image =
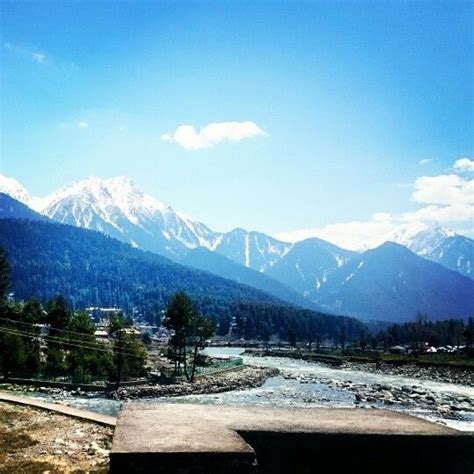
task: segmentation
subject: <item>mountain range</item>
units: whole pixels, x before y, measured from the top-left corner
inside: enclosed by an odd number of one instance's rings
[[[336,340],[342,332],[354,340],[365,328],[357,319],[325,314],[297,307],[257,289],[199,270],[178,264],[162,256],[138,249],[98,232],[58,223],[48,220],[0,218],[0,247],[8,250],[8,259],[12,268],[12,287],[17,298],[24,299],[35,298],[43,302],[62,293],[74,309],[92,306],[117,307],[157,325],[170,298],[176,291],[185,291],[191,298],[199,311],[217,322],[219,335],[227,335],[230,330],[235,337],[253,338],[276,335],[285,340],[290,328],[297,333],[300,340],[314,339],[318,334]]]
[[[410,253],[410,258],[402,258],[397,246],[381,247],[361,253],[350,251],[316,238],[294,243],[283,242],[263,233],[248,231],[238,228],[226,233],[213,231],[203,223],[195,221],[158,200],[145,194],[130,180],[122,177],[109,179],[89,178],[70,185],[44,198],[33,198],[17,180],[0,176],[0,191],[53,221],[102,232],[138,248],[160,254],[177,262],[252,286],[297,305],[315,308],[319,305],[332,312],[344,311],[362,318],[399,320],[412,318],[418,309],[440,317],[442,312],[448,316],[470,316],[472,297],[464,290],[473,284],[473,271],[474,241],[439,226],[402,226],[389,238]],[[413,268],[423,268],[440,275],[436,280],[440,288],[431,298],[432,304],[428,304],[429,298],[425,294],[428,283],[422,279],[405,279],[406,283],[401,287],[399,273],[411,274]],[[377,305],[353,305],[353,299],[364,300],[375,298],[374,285],[379,286],[382,280],[386,288],[383,294],[392,302],[385,307],[383,315]],[[368,274],[361,278],[350,277],[349,283],[343,283],[349,274],[359,275],[352,268],[363,262],[377,260],[377,254],[380,264],[367,266],[372,269],[372,282]],[[436,295],[444,295],[442,281],[450,283],[446,289],[453,295],[464,296],[460,304],[439,305]],[[385,261],[399,258],[407,268],[383,274]],[[452,277],[453,271],[462,276],[460,280]],[[393,288],[397,288],[399,297],[395,298]],[[431,261],[440,264],[433,267]]]

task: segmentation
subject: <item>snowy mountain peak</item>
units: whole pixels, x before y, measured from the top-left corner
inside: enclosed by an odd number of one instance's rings
[[[38,210],[50,218],[63,223],[100,231],[144,249],[175,256],[185,253],[187,249],[191,249],[201,246],[212,248],[217,236],[201,223],[195,222],[174,211],[170,206],[143,192],[127,177],[117,177],[106,179],[95,177],[90,177],[64,187],[46,198],[35,201]]]
[[[0,173],[0,193],[3,193],[13,198],[22,203],[27,205],[31,205],[32,198],[28,192],[18,181],[13,178],[5,176]]]
[[[144,194],[129,178],[121,177],[116,177],[108,179],[104,179],[95,177],[90,177],[67,186],[43,200],[43,212],[49,215],[54,207],[61,201],[74,199],[79,201],[84,204],[88,203],[103,210],[115,208],[126,215],[129,220],[133,222],[136,221],[136,214],[152,214],[156,212],[165,212],[171,209],[167,205],[150,196]]]
[[[413,224],[404,225],[399,227],[391,234],[387,240],[406,246],[415,253],[421,256],[425,256],[429,254],[446,239],[456,235],[454,231],[441,226],[437,222],[430,225],[422,223],[411,223]]]
[[[239,227],[225,233],[213,231],[202,223],[193,219],[140,190],[131,179],[121,176],[105,179],[97,177],[90,177],[71,184],[44,198],[31,197],[25,188],[15,179],[0,175],[0,192],[4,193],[51,219],[62,223],[99,231],[138,247],[176,259],[185,258],[190,250],[202,247],[226,257],[236,263],[271,276],[308,295],[325,283],[331,272],[346,265],[353,257],[352,253],[321,240],[312,238],[295,244],[280,241],[261,232],[249,231]],[[409,223],[397,228],[380,239],[379,245],[387,240],[405,246],[418,255],[440,263],[451,269],[472,277],[474,265],[472,258],[472,240],[464,239],[438,224]]]
[[[419,233],[426,230],[429,227],[423,223],[412,223],[410,224],[404,224],[397,227],[386,239],[388,241],[398,243],[402,245],[409,245],[415,236]]]

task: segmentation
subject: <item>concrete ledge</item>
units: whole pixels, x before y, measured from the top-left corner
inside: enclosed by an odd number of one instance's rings
[[[107,415],[103,415],[98,413],[74,408],[64,405],[46,402],[35,398],[8,394],[0,392],[0,401],[24,405],[56,412],[64,415],[73,417],[103,425],[115,427],[116,423],[116,418]]]
[[[474,463],[474,438],[470,435],[419,419],[386,410],[265,408],[255,407],[179,404],[165,404],[146,407],[129,405],[119,416],[110,457],[112,472],[201,473],[235,472],[244,473],[323,472],[328,469],[337,473],[343,470],[368,473],[415,472],[443,473],[451,472],[471,474]]]

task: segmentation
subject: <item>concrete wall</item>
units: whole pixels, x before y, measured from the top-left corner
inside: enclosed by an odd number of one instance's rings
[[[387,474],[420,473],[433,474],[472,474],[474,466],[474,438],[470,437],[457,438],[438,436],[414,436],[346,434],[294,433],[253,432],[238,432],[255,451],[259,469],[252,471],[260,474],[299,473],[344,473]]]
[[[263,474],[355,473],[384,474],[424,473],[429,474],[472,474],[474,467],[474,436],[429,422],[388,410],[365,409],[264,408],[260,407],[178,404],[153,405],[146,407],[129,404],[119,415],[110,457],[111,472],[174,474],[212,474],[216,473]]]

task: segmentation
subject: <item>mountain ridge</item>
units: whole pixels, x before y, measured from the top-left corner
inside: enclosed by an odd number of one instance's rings
[[[319,305],[322,292],[331,275],[360,255],[320,239],[310,239],[294,243],[283,242],[262,232],[248,231],[239,227],[227,232],[217,232],[157,199],[142,192],[128,177],[118,177],[106,179],[94,177],[85,179],[64,187],[44,199],[31,197],[23,186],[12,178],[3,177],[0,181],[0,190],[15,195],[51,219],[62,223],[99,231],[144,250],[150,251],[187,265],[267,291],[274,295],[284,294],[286,299],[303,306]],[[435,224],[430,226],[421,224],[401,226],[389,236],[424,258],[441,264],[470,278],[474,278],[473,267],[474,241]],[[265,278],[259,278],[253,271],[264,274]],[[299,295],[306,297],[306,303]]]
[[[417,255],[407,248],[397,243],[387,242],[374,249],[368,250],[334,272],[320,289],[318,296],[315,300],[323,308],[361,318],[385,320],[409,321],[413,319],[418,311],[426,313],[434,320],[455,316],[465,318],[474,315],[474,280]]]

